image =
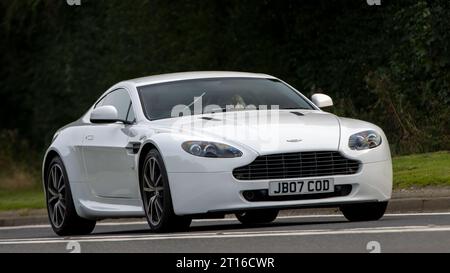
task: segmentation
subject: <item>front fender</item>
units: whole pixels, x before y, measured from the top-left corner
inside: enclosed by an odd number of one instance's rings
[[[207,172],[211,173],[218,172],[229,172],[236,168],[250,163],[259,155],[252,150],[242,147],[235,147],[243,151],[243,156],[238,158],[204,158],[191,155],[182,149],[182,143],[186,141],[199,140],[220,142],[224,144],[224,140],[210,139],[196,139],[191,136],[187,136],[182,134],[170,133],[162,133],[154,135],[144,143],[151,143],[159,150],[163,157],[167,172],[170,173],[192,173]]]

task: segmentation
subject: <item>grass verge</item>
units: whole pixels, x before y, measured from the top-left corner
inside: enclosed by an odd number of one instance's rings
[[[432,186],[442,187],[446,187],[450,186],[450,151],[402,156],[393,158],[394,180],[394,189],[415,188],[420,188]],[[9,181],[8,183],[3,183],[3,186],[8,185],[8,187],[0,187],[0,211],[27,209],[38,209],[45,208],[44,194],[40,187],[32,186],[32,187],[24,185],[19,187],[13,187],[10,185],[12,180],[19,181],[17,178],[12,179],[11,177],[22,177],[24,174],[14,174],[16,176],[0,177],[0,180]]]
[[[422,154],[418,154],[406,156],[396,157],[393,159],[394,181],[394,188],[420,188],[430,186],[450,186],[450,150],[441,152]]]
[[[44,194],[42,190],[38,188],[33,188],[31,189],[20,189],[10,190],[0,189],[0,211],[14,210],[27,209],[38,209],[45,208],[45,201]]]

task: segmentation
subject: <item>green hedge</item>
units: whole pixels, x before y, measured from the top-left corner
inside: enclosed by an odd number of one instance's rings
[[[448,0],[424,1],[382,1],[382,6],[368,6],[365,1],[296,1],[261,0],[255,1],[230,0],[208,1],[188,0],[182,1],[148,0],[137,1],[109,0],[81,0],[82,6],[72,7],[60,0],[2,0],[0,4],[1,31],[0,103],[1,129],[16,129],[37,151],[41,151],[57,128],[79,117],[101,93],[114,83],[125,79],[168,72],[195,70],[233,70],[269,73],[284,79],[308,95],[317,92],[325,92],[335,98],[336,106],[333,111],[341,115],[369,120],[385,129],[395,153],[410,153],[450,149],[450,101],[449,96],[450,74],[450,4]]]

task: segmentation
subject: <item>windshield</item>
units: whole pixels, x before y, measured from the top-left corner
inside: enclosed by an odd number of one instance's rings
[[[306,109],[310,110],[314,109],[305,99],[287,85],[277,80],[253,78],[215,78],[213,79],[201,79],[172,82],[138,87],[143,109],[148,119],[155,120],[188,115],[196,115],[205,113],[241,110],[276,109]]]

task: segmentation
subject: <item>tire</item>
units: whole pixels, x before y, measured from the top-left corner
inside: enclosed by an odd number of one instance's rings
[[[279,212],[278,210],[257,210],[253,211],[249,211],[235,214],[237,218],[242,224],[247,225],[252,225],[270,223],[274,221],[277,217]]]
[[[192,218],[185,216],[178,216],[174,213],[168,178],[164,163],[161,154],[155,149],[151,149],[145,157],[141,170],[140,179],[140,186],[143,203],[143,207],[145,211],[146,217],[151,231],[159,233],[175,231],[183,231],[188,229],[192,221]]]
[[[73,199],[66,169],[62,161],[58,156],[52,159],[46,172],[45,183],[45,187],[47,210],[50,223],[55,233],[60,236],[81,235],[85,235],[89,234],[95,229],[96,221],[86,219],[79,217],[74,206]]]
[[[379,220],[383,217],[385,213],[387,208],[388,202],[375,202],[373,203],[354,204],[348,205],[344,205],[340,207],[340,209],[347,220],[352,222],[371,221],[375,221]]]

